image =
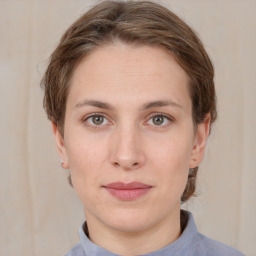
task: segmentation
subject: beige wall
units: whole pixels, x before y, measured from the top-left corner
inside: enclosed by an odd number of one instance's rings
[[[58,41],[65,28],[95,1],[69,0],[0,0],[0,164],[1,177],[0,182],[0,255],[17,256],[43,256],[62,255],[78,241],[77,230],[83,219],[83,209],[73,191],[66,183],[67,172],[61,169],[51,132],[50,127],[42,108],[42,93],[39,87],[39,82],[45,68],[48,56]],[[256,88],[255,83],[256,47],[256,1],[242,0],[172,0],[159,2],[165,3],[198,31],[215,64],[216,70],[216,83],[218,98],[219,119],[210,139],[204,162],[201,167],[198,188],[201,195],[186,205],[194,213],[200,231],[216,239],[231,245],[251,256],[256,256],[256,222],[254,217],[256,208],[256,169],[255,165],[256,153],[256,113]]]

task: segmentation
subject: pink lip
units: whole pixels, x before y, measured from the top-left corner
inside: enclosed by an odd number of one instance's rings
[[[103,186],[110,194],[117,198],[121,200],[128,201],[134,200],[144,195],[148,192],[149,192],[152,187],[152,186],[139,182],[124,183],[122,182],[114,182],[116,183],[111,183],[105,186]]]

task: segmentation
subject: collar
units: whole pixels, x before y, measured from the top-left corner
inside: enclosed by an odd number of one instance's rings
[[[194,219],[191,213],[187,211],[181,210],[181,216],[186,216],[187,221],[186,221],[184,229],[181,235],[177,240],[163,248],[156,251],[149,253],[143,255],[146,256],[161,256],[174,255],[172,256],[179,255],[184,255],[188,250],[191,251],[196,243],[195,241],[198,234],[198,232],[195,224]],[[86,222],[85,221],[79,230],[80,241],[86,256],[120,256],[113,253],[95,244],[89,240],[88,235],[88,231]]]

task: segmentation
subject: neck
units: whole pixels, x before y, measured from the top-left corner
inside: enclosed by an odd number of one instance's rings
[[[90,216],[86,216],[89,233],[89,237],[92,242],[109,251],[116,254],[125,256],[140,255],[159,250],[160,249],[177,240],[181,233],[180,215],[180,211],[176,212],[160,223],[159,222],[153,226],[144,230],[134,232],[128,231],[117,230],[107,226],[103,227],[100,221],[91,220]]]

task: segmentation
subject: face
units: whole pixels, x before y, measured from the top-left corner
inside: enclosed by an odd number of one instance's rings
[[[191,101],[188,88],[188,76],[175,60],[171,54],[162,49],[148,46],[134,47],[120,43],[115,44],[96,49],[90,55],[83,59],[74,72],[66,105],[64,132],[64,139],[57,128],[53,125],[57,146],[60,156],[70,170],[74,188],[84,207],[87,221],[91,223],[97,223],[98,226],[123,231],[143,231],[161,224],[165,225],[171,222],[180,210],[180,199],[186,185],[189,169],[198,166],[202,159],[208,130],[208,122],[198,125],[197,129],[193,127]]]

